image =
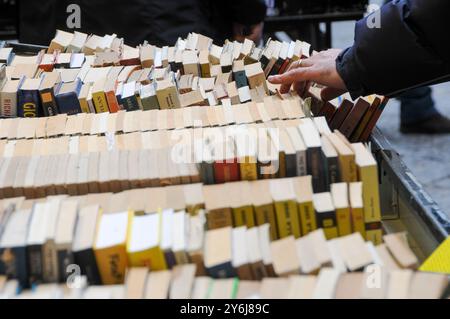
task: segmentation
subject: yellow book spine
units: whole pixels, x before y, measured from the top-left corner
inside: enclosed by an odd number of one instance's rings
[[[88,103],[86,99],[83,98],[79,100],[81,109],[83,113],[90,113],[89,107]]]
[[[270,224],[270,231],[271,241],[279,239],[278,235],[276,218],[275,214],[274,205],[272,204],[266,204],[268,205],[264,205],[256,207],[255,206],[255,210],[256,224],[259,226],[267,223]]]
[[[94,104],[96,112],[97,113],[109,112],[109,109],[105,94],[104,92],[97,92],[92,94],[92,97]]]
[[[366,229],[366,240],[371,241],[374,245],[378,245],[382,244],[382,229],[380,228],[378,229]]]
[[[257,162],[255,158],[250,157],[246,157],[241,160],[239,165],[240,169],[241,180],[243,180],[252,181],[257,180]]]
[[[353,228],[353,232],[358,232],[363,236],[361,237],[366,238],[365,226],[363,209],[361,208],[352,208],[351,211],[351,215]]]
[[[356,182],[358,177],[354,154],[349,156],[339,156],[340,168],[341,168],[342,176],[343,181],[348,183],[355,182]]]
[[[252,206],[242,206],[244,207],[234,208],[233,210],[234,222],[234,226],[236,227],[245,226],[248,228],[254,227],[255,225],[255,220],[253,208]]]
[[[379,194],[378,179],[378,175],[376,166],[370,166],[372,167],[359,168],[358,172],[360,180],[363,184],[363,194],[364,215],[365,223],[377,222],[381,221],[380,201]]]
[[[351,221],[350,210],[347,206],[347,208],[336,209],[336,214],[337,224],[339,236],[351,235],[352,231],[351,226]]]
[[[104,249],[95,249],[94,251],[97,264],[102,281],[102,283],[106,285],[113,284],[123,284],[128,260],[127,256],[125,242],[124,244]]]
[[[209,63],[205,63],[200,65],[201,69],[201,74],[203,78],[209,78],[211,76],[210,71],[210,65]]]
[[[324,230],[325,236],[327,240],[331,240],[331,239],[339,237],[338,236],[338,231],[337,227],[325,227]]]
[[[304,203],[299,203],[298,206],[299,219],[302,230],[302,234],[305,235],[317,229],[317,222],[313,204],[312,202],[306,202]]]
[[[128,253],[128,257],[129,263],[131,267],[148,267],[151,271],[166,270],[167,268],[167,264],[164,257],[163,253],[159,247],[154,247],[143,251]]]
[[[298,218],[297,209],[297,203],[291,200],[287,200],[289,201],[277,202],[275,204],[275,210],[277,221],[278,229],[278,233],[280,238],[284,238],[292,235],[296,238],[299,238],[301,236],[301,232]]]

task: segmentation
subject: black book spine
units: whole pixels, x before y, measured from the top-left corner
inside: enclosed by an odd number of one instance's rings
[[[293,154],[287,154],[285,155],[286,171],[286,177],[293,177],[297,176],[296,154],[295,153]]]
[[[122,102],[125,110],[130,111],[140,110],[139,109],[139,104],[137,100],[136,96],[129,96],[131,97],[123,98],[122,97]]]
[[[172,250],[167,250],[165,251],[164,252],[164,257],[166,261],[167,267],[170,269],[177,265],[175,255]]]
[[[19,281],[20,287],[25,288],[29,288],[28,274],[27,251],[25,246],[21,247],[5,248],[0,249],[0,274],[6,275],[8,279],[15,279]]]
[[[243,71],[238,71],[233,73],[234,79],[234,80],[236,83],[237,88],[239,88],[243,87],[248,86],[248,83],[247,78],[245,72],[245,71],[241,70]]]
[[[43,251],[42,253],[43,245],[31,245],[27,247],[28,266],[29,272],[29,280],[30,286],[43,282]]]
[[[57,251],[58,276],[58,281],[61,282],[65,282],[67,279],[68,275],[71,275],[67,272],[67,268],[70,264],[74,264],[74,257],[72,251],[69,249],[61,249]]]
[[[323,165],[323,155],[321,147],[317,147],[315,148],[307,148],[307,169],[308,175],[312,175],[312,181],[314,193],[326,192],[326,173],[325,169]]]
[[[270,58],[269,60],[264,54],[262,54],[259,61],[261,64],[262,69],[265,70],[265,69],[269,63],[270,62]]]
[[[58,109],[56,101],[53,90],[52,88],[48,88],[40,91],[40,95],[43,112],[44,116],[53,116],[58,114]]]
[[[232,266],[231,262],[227,262],[207,269],[207,274],[213,278],[221,279],[219,278],[232,278],[237,276],[236,270]]]
[[[101,284],[101,279],[98,268],[94,252],[92,249],[87,249],[82,251],[74,252],[74,260],[77,265],[81,267],[81,273],[87,277],[88,281],[91,285],[97,285]]]
[[[276,75],[280,72],[279,71],[283,65],[285,60],[281,58],[278,58],[276,62],[269,73],[269,75]]]
[[[339,164],[338,157],[330,157],[327,159],[328,169],[328,176],[329,184],[332,184],[341,182],[341,180],[339,168]]]
[[[74,115],[75,114],[81,113],[81,107],[76,93],[75,92],[71,92],[69,93],[62,94],[56,96],[56,100],[58,105],[59,111],[62,114]]]
[[[337,227],[337,224],[336,215],[335,211],[331,211],[327,212],[323,212],[317,213],[316,211],[317,227],[320,228],[324,228],[322,229]]]

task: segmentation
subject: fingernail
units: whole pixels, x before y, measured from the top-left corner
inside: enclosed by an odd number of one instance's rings
[[[276,77],[274,76],[269,76],[268,79],[270,81],[274,80]]]

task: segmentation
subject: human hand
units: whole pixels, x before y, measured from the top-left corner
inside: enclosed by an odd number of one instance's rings
[[[268,80],[273,84],[281,84],[280,91],[282,93],[288,93],[291,87],[301,96],[303,96],[313,81],[314,82],[326,86],[322,93],[322,99],[329,100],[340,95],[347,91],[345,84],[336,69],[336,59],[342,50],[338,49],[330,49],[325,51],[322,51],[306,59],[294,62],[288,70],[283,74],[271,76]]]
[[[249,39],[253,41],[258,45],[258,44],[261,40],[263,35],[263,31],[264,23],[262,22],[248,27],[238,23],[234,23],[233,26],[233,31],[234,39],[240,42],[244,42],[245,38]]]

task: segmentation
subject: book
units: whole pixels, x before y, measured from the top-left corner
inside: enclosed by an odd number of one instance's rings
[[[104,89],[107,79],[108,78],[104,77],[95,81],[92,86],[92,98],[95,108],[96,113],[98,113],[109,112],[109,108]]]
[[[292,235],[296,238],[301,237],[301,231],[299,221],[299,216],[297,212],[297,207],[296,198],[292,183],[287,183],[281,179],[275,179],[270,181],[270,191],[274,204],[278,230],[278,234],[279,238],[284,238]]]
[[[299,273],[300,269],[300,261],[297,255],[296,245],[295,240],[293,236],[291,236],[271,242],[270,247],[272,258],[273,266],[275,273],[279,276],[295,275]]]
[[[74,258],[72,250],[76,224],[78,216],[78,202],[71,200],[65,200],[60,203],[60,211],[57,222],[56,227],[55,239],[54,239],[57,257],[58,268],[57,273],[59,282],[64,282],[70,274],[68,271],[70,265],[74,263]]]
[[[133,267],[146,267],[154,271],[163,270],[167,269],[166,261],[165,261],[163,253],[159,247],[160,237],[160,222],[161,218],[160,214],[156,213],[143,214],[135,212],[131,214],[130,221],[130,228],[128,234],[127,244],[128,264]]]
[[[324,193],[319,193],[313,194],[312,199],[316,214],[318,228],[323,228],[327,239],[330,239],[338,237],[338,229],[336,212],[333,203],[331,195],[328,191]]]
[[[179,265],[175,267],[172,272],[172,279],[169,290],[169,299],[187,299],[191,298],[191,293],[194,281],[194,278],[196,270],[194,264],[187,264],[185,265]]]
[[[348,199],[349,198],[348,193],[348,185],[345,183],[339,183],[335,184],[331,184],[331,192],[334,208],[335,206],[338,231],[339,236],[343,236],[348,235],[352,233],[350,207]]]
[[[303,121],[301,125],[298,126],[299,129],[306,147],[307,167],[307,173],[312,176],[312,180],[314,192],[321,192],[326,191],[326,172],[324,166],[322,165],[323,161],[323,157],[321,144],[321,140],[319,134],[314,125],[311,121]]]
[[[299,215],[299,221],[301,228],[301,232],[304,236],[317,229],[317,220],[315,212],[313,205],[313,191],[312,187],[311,176],[304,176],[302,177],[294,178],[292,181],[296,198],[298,215]]]
[[[403,268],[411,268],[413,269],[417,267],[418,261],[417,257],[411,249],[408,244],[406,233],[402,232],[403,233],[388,234],[383,236],[383,239],[389,251],[397,262]]]
[[[169,290],[172,276],[172,271],[168,270],[162,271],[154,271],[149,273],[146,284],[144,295],[145,299],[167,299],[169,294]]]
[[[27,248],[27,236],[29,223],[32,213],[31,208],[14,212],[6,223],[5,228],[0,241],[0,273],[6,275],[10,280],[15,279],[21,287],[28,287],[29,283],[28,279]]]
[[[87,205],[79,210],[72,247],[75,263],[81,267],[81,274],[86,276],[88,281],[92,285],[96,285],[101,284],[101,279],[95,256],[94,249],[97,226],[100,214],[100,209],[99,205]]]
[[[17,97],[17,117],[39,117],[43,114],[40,101],[39,92],[39,88],[43,78],[38,78],[36,79],[25,79],[22,84],[18,90]]]
[[[82,82],[78,79],[73,82],[68,82],[64,83],[62,82],[56,87],[55,92],[55,99],[58,106],[59,113],[71,115],[81,113],[81,106],[78,97],[82,87]]]
[[[0,105],[0,112],[1,116],[6,117],[17,117],[18,113],[18,92],[23,82],[24,78],[20,80],[7,80],[0,92],[0,98],[1,96]]]
[[[358,180],[356,163],[355,160],[355,154],[352,148],[344,142],[337,132],[327,135],[327,137],[336,151],[338,155],[339,161],[339,169],[340,173],[341,181],[349,183],[355,182]]]
[[[347,268],[351,271],[355,271],[373,263],[373,258],[370,252],[367,247],[363,238],[360,233],[353,233],[353,234],[342,237],[337,241],[338,251],[344,262]]]
[[[54,38],[51,42],[49,47],[47,51],[48,53],[52,53],[55,51],[65,52],[66,48],[70,45],[74,37],[74,34],[72,33],[60,30],[57,30]]]
[[[381,212],[380,207],[380,201],[378,183],[378,173],[377,164],[373,156],[361,142],[357,144],[352,144],[352,147],[355,153],[355,161],[358,171],[358,179],[362,182],[363,194],[364,217],[366,232],[366,239],[371,241],[376,245],[380,244],[382,240]]]
[[[125,290],[126,288],[125,297],[128,299],[141,299],[144,297],[144,293],[146,282],[148,275],[148,267],[134,267],[128,269],[126,274],[125,283]]]
[[[40,97],[44,116],[53,116],[59,113],[57,102],[55,96],[54,87],[61,81],[60,74],[56,72],[52,72],[48,73],[44,73],[44,77],[39,88]]]
[[[36,203],[33,207],[29,227],[26,243],[27,257],[29,276],[29,285],[41,283],[44,281],[44,247],[46,239],[46,234],[47,210],[47,202],[42,203]]]
[[[232,227],[224,227],[206,231],[205,237],[204,258],[204,263],[207,273],[214,278],[228,278],[236,276],[236,272],[232,265]]]
[[[121,212],[117,213],[107,214],[103,213],[100,217],[95,242],[94,251],[101,279],[103,284],[119,284],[124,282],[125,274],[125,270],[127,266],[127,257],[126,248],[127,232],[129,220],[129,212]]]
[[[353,232],[359,232],[363,238],[366,238],[366,231],[364,217],[364,207],[362,195],[364,190],[362,190],[363,186],[361,182],[349,183],[349,200],[351,212],[352,228]]]
[[[369,108],[371,104],[366,97],[360,97],[356,102],[353,107],[343,122],[338,129],[343,135],[350,139],[351,136],[356,129],[358,124],[362,119]]]

